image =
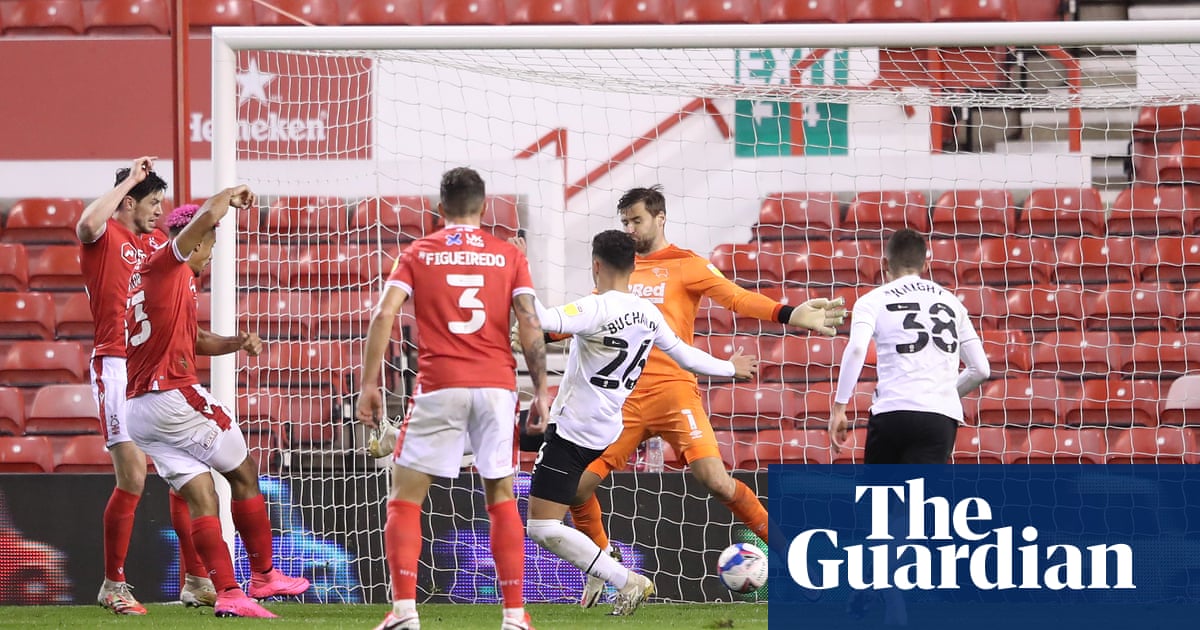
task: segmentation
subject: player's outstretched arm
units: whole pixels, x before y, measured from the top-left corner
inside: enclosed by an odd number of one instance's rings
[[[100,237],[107,221],[115,213],[124,197],[138,184],[142,182],[153,169],[153,161],[158,158],[148,156],[144,156],[136,159],[133,163],[129,175],[112,189],[91,202],[84,210],[76,226],[76,235],[82,243],[93,243]]]
[[[527,427],[527,431],[532,434],[538,434],[544,432],[548,423],[550,400],[547,383],[545,345],[540,321],[537,315],[536,298],[529,294],[520,294],[513,298],[513,311],[516,317],[519,338],[528,370],[535,390],[533,404],[538,412],[536,417],[531,413],[531,420]]]
[[[964,368],[959,374],[956,381],[956,388],[960,397],[964,396],[978,387],[990,377],[990,366],[981,339],[975,337],[963,341],[960,347],[960,356],[964,364]]]
[[[846,439],[850,427],[847,419],[846,408],[861,374],[871,339],[874,333],[874,326],[866,321],[859,321],[852,326],[849,339],[843,354],[837,385],[834,402],[831,406],[831,416],[828,428],[831,446],[835,454],[839,452]]]
[[[659,316],[659,325],[654,340],[655,345],[665,353],[681,367],[694,373],[712,376],[731,376],[739,380],[748,380],[756,374],[758,362],[756,357],[744,354],[741,348],[737,348],[729,360],[719,359],[708,353],[685,343],[672,331],[663,319]]]
[[[195,344],[195,350],[198,355],[213,356],[227,354],[239,351],[244,351],[250,356],[257,356],[262,353],[263,343],[257,334],[243,331],[233,336],[222,336],[200,328]]]
[[[796,327],[808,329],[823,335],[832,336],[836,334],[836,327],[844,323],[846,314],[844,300],[813,299],[794,307],[781,304],[767,297],[740,287],[725,277],[712,264],[704,264],[703,259],[697,258],[695,264],[690,265],[684,280],[690,292],[703,294],[724,307],[740,315],[767,321],[775,321]]]
[[[361,390],[356,407],[356,419],[372,430],[378,426],[379,415],[382,410],[381,367],[393,324],[398,313],[408,297],[408,293],[395,285],[388,285],[385,290],[371,321],[364,345],[363,358],[364,364],[360,381]]]
[[[206,201],[188,224],[174,239],[176,250],[185,256],[194,250],[201,241],[227,213],[230,207],[241,209],[256,207],[257,197],[247,185],[240,185],[223,190]]]

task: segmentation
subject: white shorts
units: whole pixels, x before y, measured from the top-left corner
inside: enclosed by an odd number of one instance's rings
[[[97,401],[106,448],[110,448],[117,443],[131,441],[125,422],[126,393],[127,377],[125,357],[105,356],[93,356],[89,364],[93,396]]]
[[[173,489],[178,490],[192,479],[213,469],[224,474],[234,470],[246,460],[248,452],[245,440],[230,411],[198,384],[188,387],[161,392],[147,393],[127,401],[126,410],[127,423],[132,439],[153,461],[158,473]]]
[[[467,449],[475,454],[475,466],[483,479],[499,479],[513,475],[515,467],[513,444],[516,416],[517,395],[515,391],[497,388],[448,388],[414,396],[412,407],[401,429],[394,458],[395,463],[436,477],[457,478]]]

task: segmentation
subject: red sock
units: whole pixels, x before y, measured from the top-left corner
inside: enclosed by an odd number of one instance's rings
[[[417,567],[422,546],[421,507],[415,503],[398,500],[392,500],[387,503],[387,517],[385,527],[385,557],[391,574],[393,593],[393,601],[404,600],[412,600],[416,598]]]
[[[208,569],[207,577],[211,578],[218,593],[224,592],[238,587],[234,574],[233,567],[229,552],[221,533],[220,519],[216,516],[203,516],[192,520],[192,537],[196,548],[205,565]]]
[[[169,494],[170,512],[172,524],[179,540],[181,558],[185,573],[198,577],[203,577],[207,576],[207,570],[195,547],[192,536],[192,526],[190,513],[186,500],[172,490]]]
[[[271,525],[263,496],[259,494],[252,498],[231,501],[231,510],[234,524],[245,545],[252,571],[256,573],[265,573],[271,571],[273,564],[272,535]]]
[[[106,578],[115,582],[125,582],[124,566],[130,542],[136,508],[140,500],[140,496],[123,490],[119,488],[115,488],[107,504],[103,517],[103,528],[105,571]]]
[[[490,520],[490,535],[491,549],[503,598],[504,608],[523,608],[524,543],[525,533],[515,499],[487,506]]]
[[[733,499],[725,504],[735,515],[742,522],[765,542],[768,542],[768,513],[756,496],[743,482],[735,479],[736,488]]]
[[[570,510],[575,528],[587,535],[602,550],[606,550],[610,543],[602,522],[602,510],[597,498],[593,495],[581,505],[571,507]]]

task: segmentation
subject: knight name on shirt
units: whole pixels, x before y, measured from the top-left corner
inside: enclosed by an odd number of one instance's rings
[[[889,289],[885,292],[889,295],[899,297],[912,292],[939,293],[944,292],[943,288],[935,284],[922,282],[917,282],[907,284]]]
[[[436,252],[420,252],[419,257],[422,263],[428,266],[452,265],[461,266],[479,266],[506,267],[505,255],[485,252],[467,251],[438,251]]]
[[[628,326],[637,325],[647,326],[653,331],[658,331],[658,326],[657,322],[648,320],[644,312],[638,311],[626,313],[611,320],[604,325],[610,334],[614,334]]]

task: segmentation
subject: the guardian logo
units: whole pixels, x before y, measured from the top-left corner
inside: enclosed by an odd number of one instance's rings
[[[805,589],[823,590],[836,588],[921,590],[973,588],[984,590],[1027,589],[1044,590],[1134,589],[1132,548],[1125,544],[1096,544],[1082,547],[1066,544],[1041,544],[1037,527],[993,523],[992,506],[982,497],[968,497],[953,503],[943,496],[925,496],[924,478],[907,479],[903,485],[855,485],[854,503],[870,506],[870,532],[866,539],[877,544],[840,544],[838,531],[831,529],[806,529],[792,539],[787,550],[787,566],[791,579]],[[903,509],[894,511],[894,496]]]

